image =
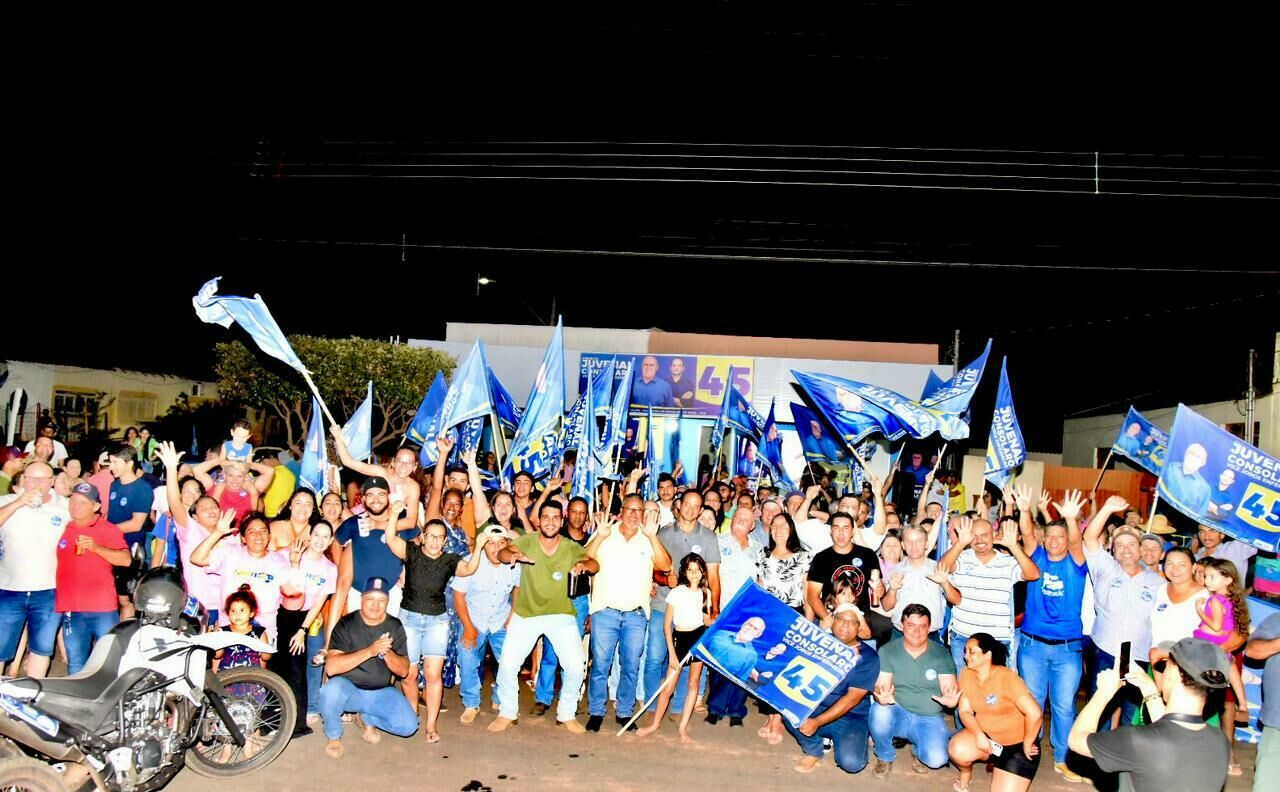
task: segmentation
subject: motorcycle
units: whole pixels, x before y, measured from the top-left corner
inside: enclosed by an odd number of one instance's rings
[[[209,671],[214,653],[239,644],[267,654],[277,649],[252,637],[224,631],[202,632],[204,612],[187,594],[179,573],[170,567],[148,571],[137,584],[133,596],[139,617],[121,622],[96,644],[83,670],[68,678],[0,678],[0,708],[7,717],[0,718],[0,789],[26,789],[35,792],[63,792],[89,784],[106,792],[147,792],[162,787],[185,766],[206,777],[230,778],[262,769],[282,753],[292,736],[298,709],[288,684],[276,674],[258,667],[238,667],[216,674]]]

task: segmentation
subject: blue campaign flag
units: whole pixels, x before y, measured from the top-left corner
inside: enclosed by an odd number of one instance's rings
[[[783,466],[782,449],[782,438],[777,425],[775,414],[776,398],[771,403],[769,413],[766,419],[760,444],[761,456],[771,472],[771,478],[775,485],[789,491],[797,489],[787,474]]]
[[[835,432],[819,415],[812,412],[806,407],[793,402],[791,408],[795,428],[800,440],[806,461],[828,462],[844,465],[850,457],[848,447],[843,443]]]
[[[691,650],[694,658],[710,665],[721,674],[782,714],[795,727],[810,716],[831,692],[854,671],[859,662],[876,662],[874,653],[864,649],[861,655],[772,596],[753,581],[748,581],[736,594]],[[875,668],[866,670],[869,681],[859,687],[874,686],[879,662]]]
[[[732,387],[726,389],[716,421],[713,427],[710,439],[710,449],[713,460],[718,459],[719,451],[724,439],[724,435],[728,428],[728,422]],[[732,383],[733,367],[731,364],[728,373],[727,381]]]
[[[986,455],[984,476],[998,489],[1004,490],[1010,477],[1009,471],[1021,465],[1026,459],[1025,443],[1017,419],[1007,373],[1007,358],[1002,360],[1000,380]]]
[[[625,370],[621,378],[614,386],[612,404],[601,443],[607,450],[611,456],[617,448],[621,446],[625,438],[629,413],[630,397],[635,366],[633,361],[622,361],[621,365]]]
[[[495,413],[499,422],[503,428],[515,432],[518,427],[523,415],[523,411],[514,401],[511,395],[501,383],[494,372],[490,370],[488,374]]]
[[[565,417],[563,427],[554,457],[562,457],[564,450],[577,447],[580,435],[585,425],[582,419],[586,412],[586,395],[585,390],[575,402]]]
[[[921,398],[922,402],[927,399],[943,387],[945,381],[933,371],[929,370],[926,383],[922,391]]]
[[[281,361],[300,372],[305,371],[305,367],[297,356],[260,296],[255,294],[253,298],[217,295],[219,276],[205,283],[192,299],[196,314],[202,321],[230,328],[233,323],[238,324],[248,333],[263,352]]]
[[[317,399],[313,396],[312,411],[298,478],[299,485],[309,490],[318,498],[322,498],[328,491],[328,464],[326,440],[323,425],[322,412]]]
[[[1118,453],[1154,475],[1159,476],[1164,465],[1169,442],[1169,435],[1149,421],[1131,406],[1112,448],[1114,452]]]
[[[197,427],[193,421],[192,428],[191,444],[189,452],[191,456],[194,460],[199,460],[201,459],[197,433]]]
[[[659,447],[655,430],[655,420],[651,404],[647,408],[647,435],[645,451],[645,466],[649,469],[643,486],[645,499],[651,501],[658,500],[658,478],[661,473]]]
[[[726,411],[726,423],[728,427],[750,438],[758,443],[762,435],[764,424],[764,418],[760,415],[735,386],[731,384],[726,394],[726,401],[729,405]]]
[[[667,430],[665,463],[667,471],[675,475],[675,466],[680,458],[680,430],[683,419],[683,408],[681,408],[677,417],[665,417]],[[681,472],[675,481],[676,486],[684,486],[687,482],[687,477],[682,467]]]
[[[615,379],[616,359],[616,354],[613,359],[596,374],[591,384],[592,400],[592,414],[596,417],[607,417],[611,409],[611,390]]]
[[[466,422],[487,416],[492,410],[487,364],[483,342],[477,339],[466,359],[455,371],[437,415],[430,423],[420,453],[420,461],[425,468],[437,463],[438,452],[434,443],[435,438]]]
[[[595,453],[597,445],[597,428],[596,417],[590,410],[582,409],[579,417],[580,427],[577,433],[577,457],[571,482],[570,497],[583,497],[588,501],[588,514],[594,512],[599,464]],[[587,389],[582,398],[584,404],[593,404],[594,390],[593,378],[588,378]],[[610,366],[610,380],[612,377],[612,367]]]
[[[905,426],[898,415],[883,406],[879,400],[870,398],[871,393],[887,397],[890,402],[898,406],[910,402],[904,397],[877,387],[827,375],[792,371],[797,384],[817,411],[834,428],[842,439],[852,447],[873,433],[879,433],[892,442],[910,431],[914,437],[926,436],[936,429],[936,422],[931,415],[923,414],[928,430]]]
[[[1169,438],[1167,458],[1158,478],[1157,491],[1160,498],[1194,520],[1257,548],[1275,552],[1280,542],[1280,460],[1243,441],[1180,403]]]
[[[962,415],[968,412],[970,402],[982,378],[991,348],[992,342],[989,338],[985,347],[979,357],[958,371],[956,375],[933,391],[922,397],[921,403],[923,407],[943,413]]]
[[[429,443],[434,443],[435,438],[428,436],[432,421],[436,419],[444,402],[447,388],[443,373],[438,371],[418,410],[406,431],[406,438],[423,447]]]
[[[558,322],[525,406],[525,413],[513,441],[504,470],[504,479],[513,479],[516,473],[526,471],[538,479],[551,473],[561,448],[565,405],[563,338],[562,321]]]
[[[366,397],[353,413],[351,417],[341,430],[343,440],[352,458],[359,460],[366,460],[372,455],[372,435],[371,430],[373,399],[373,383],[369,380]]]

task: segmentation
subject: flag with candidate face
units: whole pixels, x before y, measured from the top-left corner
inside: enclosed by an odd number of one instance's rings
[[[996,403],[987,448],[984,475],[997,489],[1004,490],[1010,477],[1010,471],[1022,465],[1026,458],[1025,444],[1016,415],[1007,373],[1007,359],[1003,359]]]

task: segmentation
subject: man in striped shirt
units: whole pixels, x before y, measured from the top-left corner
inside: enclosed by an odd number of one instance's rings
[[[945,585],[946,600],[953,606],[950,623],[951,649],[958,668],[963,668],[965,643],[969,637],[978,632],[989,633],[1008,648],[1012,646],[1014,634],[1013,585],[1021,580],[1032,581],[1039,579],[1041,570],[1026,554],[1020,544],[1016,519],[1006,519],[1003,523],[998,543],[1009,550],[1011,556],[996,552],[996,538],[991,523],[984,519],[959,518],[957,528],[957,540],[939,562],[939,567],[952,572]]]

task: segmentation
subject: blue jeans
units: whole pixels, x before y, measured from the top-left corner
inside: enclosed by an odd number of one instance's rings
[[[90,654],[94,644],[108,633],[119,621],[118,611],[113,610],[101,612],[73,612],[65,614],[63,621],[63,635],[68,665],[68,675],[73,675],[82,670]]]
[[[644,692],[646,697],[652,697],[654,692],[659,689],[668,672],[667,644],[664,629],[665,611],[652,610],[649,618],[644,657]],[[670,701],[670,714],[681,714],[686,696],[688,681],[688,665],[682,668]],[[656,697],[647,711],[655,711],[657,706]],[[702,678],[706,681],[705,673]]]
[[[535,701],[549,706],[554,699],[556,670],[559,664],[557,656],[550,640],[543,639],[543,654],[535,689]],[[585,633],[585,626],[589,611],[589,595],[584,595],[571,600],[575,610],[576,622],[580,639]]]
[[[1055,763],[1066,762],[1068,750],[1068,736],[1076,715],[1074,704],[1083,669],[1082,655],[1083,638],[1056,645],[1045,644],[1024,634],[1020,639],[1020,649],[1018,659],[1018,671],[1040,707],[1044,707],[1046,695],[1051,699],[1051,723],[1050,734]]]
[[[24,626],[28,627],[28,650],[30,654],[48,657],[52,655],[61,618],[54,608],[55,601],[54,588],[32,592],[0,590],[0,662],[7,663],[14,659]]]
[[[868,721],[864,718],[847,715],[819,728],[811,738],[804,735],[784,717],[783,722],[787,730],[796,740],[805,755],[821,759],[823,755],[823,738],[833,740],[835,764],[847,773],[857,773],[864,769],[868,761],[867,737],[869,732]]]
[[[745,718],[748,713],[746,703],[748,694],[746,690],[708,666],[704,666],[706,672],[703,676],[710,676],[709,692],[706,703],[709,714],[721,717],[740,718]]]
[[[893,745],[893,738],[905,739],[912,744],[916,758],[925,765],[933,769],[941,768],[948,763],[948,744],[951,733],[941,713],[930,715],[913,714],[898,704],[884,706],[873,700],[869,720],[869,726],[877,759],[890,763],[896,759],[896,750]]]
[[[957,679],[960,672],[966,667],[964,659],[964,648],[969,636],[964,636],[954,633],[950,633],[950,648],[957,670]],[[1013,651],[1013,647],[1011,641],[999,641],[1007,650],[1007,656],[1005,662],[1006,667],[1014,668]]]
[[[307,661],[307,691],[306,714],[320,714],[320,691],[323,683],[324,667],[323,663],[317,665],[312,662],[317,653],[324,649],[325,641],[325,632],[323,628],[315,635],[307,634],[305,649]]]
[[[615,717],[630,718],[634,710],[641,653],[644,649],[647,621],[642,607],[626,612],[605,608],[592,615],[592,629],[591,648],[592,666],[589,685],[589,715],[603,717],[606,713],[608,698],[608,681],[616,651],[620,672]]]
[[[343,676],[336,676],[329,679],[320,690],[320,711],[326,738],[332,740],[341,738],[343,731],[342,714],[347,711],[358,713],[366,724],[397,736],[408,737],[415,733],[419,726],[418,718],[397,684],[375,690],[365,690],[358,688]]]
[[[458,650],[459,654],[458,658],[460,674],[460,695],[465,708],[478,708],[481,703],[482,687],[482,667],[485,656],[486,645],[492,646],[495,657],[500,658],[507,631],[503,629],[492,633],[478,632],[474,647],[469,649],[459,643]],[[494,702],[498,701],[495,687]]]

